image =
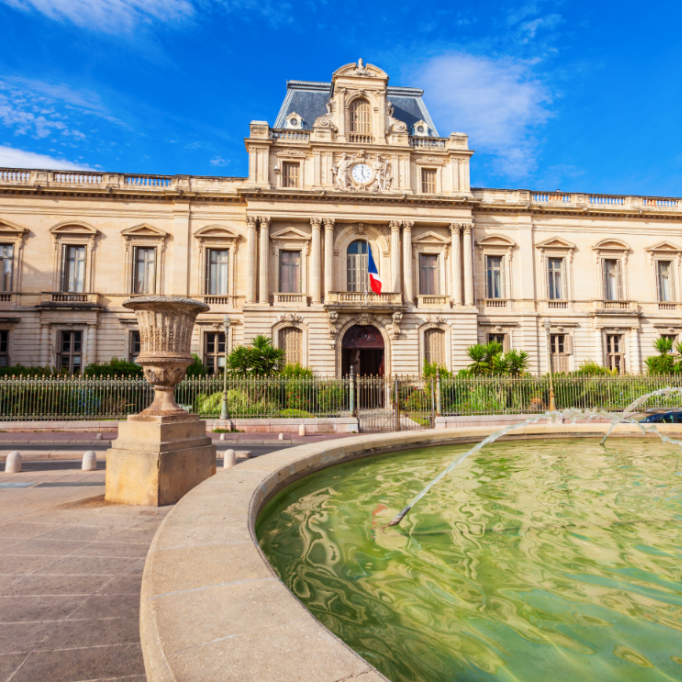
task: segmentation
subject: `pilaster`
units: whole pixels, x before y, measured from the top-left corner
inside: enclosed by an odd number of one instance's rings
[[[391,230],[391,251],[390,255],[391,261],[391,287],[390,291],[395,292],[401,292],[400,261],[400,221],[391,221],[389,225]]]
[[[321,279],[320,256],[321,234],[321,218],[317,217],[310,218],[312,231],[311,248],[310,291],[313,304],[321,304]]]
[[[333,253],[334,231],[334,218],[324,218],[325,235],[324,238],[324,294],[325,300],[328,300],[330,292],[333,290]]]
[[[256,231],[257,223],[255,216],[247,216],[247,244],[246,283],[246,303],[255,303],[256,299],[256,265],[257,243]]]
[[[259,217],[260,227],[260,247],[259,280],[259,295],[258,299],[260,304],[269,304],[269,248],[270,240],[269,236],[270,220],[268,217]]]
[[[473,268],[473,258],[472,239],[473,225],[469,224],[464,224],[463,251],[464,291],[465,306],[474,306],[474,291]]]
[[[412,231],[413,221],[402,221],[403,231],[403,271],[405,291],[404,292],[404,301],[407,303],[414,303],[413,269],[412,265],[413,261],[412,246]]]
[[[461,243],[461,225],[453,222],[450,226],[451,236],[451,270],[452,292],[453,299],[456,306],[461,306],[463,301],[462,296],[462,272]]]

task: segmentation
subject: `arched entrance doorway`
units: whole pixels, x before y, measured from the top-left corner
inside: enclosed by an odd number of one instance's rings
[[[356,376],[370,375],[375,376],[384,376],[384,341],[380,332],[374,327],[370,325],[354,325],[345,332],[342,343],[342,376],[349,375],[351,366],[355,369]]]

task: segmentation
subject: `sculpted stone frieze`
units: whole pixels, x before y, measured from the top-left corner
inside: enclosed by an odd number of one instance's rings
[[[341,191],[362,191],[378,193],[391,191],[393,182],[392,166],[391,162],[378,153],[372,160],[362,151],[357,154],[351,155],[344,152],[334,162],[332,169],[334,188]],[[355,165],[361,163],[369,165],[372,172],[371,180],[365,184],[357,183],[352,176],[352,170]]]

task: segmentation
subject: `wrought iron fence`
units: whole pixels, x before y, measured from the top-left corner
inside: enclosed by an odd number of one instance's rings
[[[230,419],[257,418],[342,417],[355,415],[365,424],[363,430],[399,430],[432,427],[436,415],[464,415],[541,413],[549,407],[549,381],[545,378],[474,378],[358,377],[353,384],[348,378],[284,378],[229,377],[227,385],[227,408]],[[0,420],[116,420],[141,411],[151,403],[153,390],[142,378],[24,378],[0,377]],[[641,396],[661,388],[682,386],[682,376],[554,377],[556,407],[598,408],[618,412]],[[177,401],[189,411],[207,418],[219,418],[223,393],[222,376],[185,379],[176,389]],[[642,409],[680,407],[682,400],[677,396],[657,396],[646,402]]]

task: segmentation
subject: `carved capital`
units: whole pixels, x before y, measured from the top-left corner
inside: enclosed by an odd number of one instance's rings
[[[271,220],[270,217],[266,216],[259,216],[258,219],[260,223],[261,228],[269,228]]]
[[[451,233],[453,236],[455,235],[459,236],[461,234],[461,230],[462,226],[460,224],[456,223],[451,223],[450,225],[450,229]]]
[[[317,228],[319,229],[322,222],[322,219],[319,217],[311,217],[310,220],[311,225],[313,229]]]
[[[250,227],[255,228],[257,224],[257,220],[256,217],[252,216],[248,216],[246,217],[247,227]]]
[[[405,230],[411,230],[414,224],[414,221],[402,221],[402,225]]]
[[[469,235],[471,235],[473,230],[473,225],[469,223],[467,223],[462,225],[462,226],[464,230],[464,234]]]
[[[399,231],[401,226],[401,222],[396,220],[393,220],[389,222],[389,226],[392,232],[393,231]]]
[[[335,218],[324,218],[323,221],[326,230],[333,230],[335,222]]]

